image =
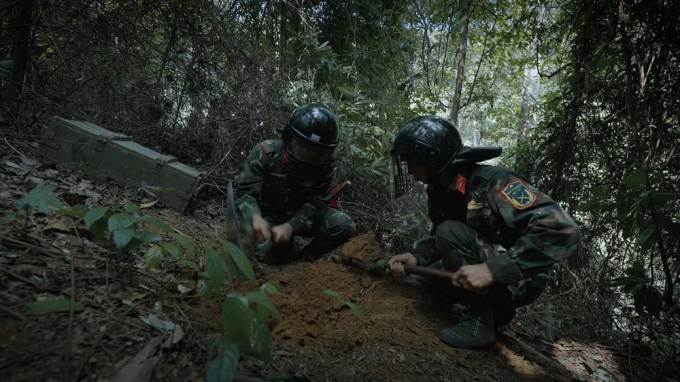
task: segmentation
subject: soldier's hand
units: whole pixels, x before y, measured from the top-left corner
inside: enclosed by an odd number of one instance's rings
[[[454,286],[461,287],[476,292],[481,293],[485,292],[488,288],[495,280],[495,276],[486,263],[463,266],[456,271],[452,277],[452,282]]]
[[[270,237],[269,223],[265,219],[260,216],[254,216],[252,220],[253,238],[255,242],[262,242],[266,240]]]
[[[272,228],[271,235],[272,233],[272,239],[275,244],[280,245],[288,243],[291,239],[293,234],[293,227],[288,223],[283,223]]]
[[[406,274],[404,270],[404,264],[409,265],[417,265],[418,263],[416,257],[409,252],[398,255],[393,256],[387,263],[393,275],[398,276],[405,276]]]

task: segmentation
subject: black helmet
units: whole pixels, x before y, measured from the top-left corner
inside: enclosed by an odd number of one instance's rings
[[[297,175],[313,175],[322,171],[331,157],[339,141],[339,128],[333,112],[321,104],[307,104],[299,107],[292,113],[286,125],[280,130],[286,143],[282,156],[282,163],[289,171],[305,173]]]
[[[400,130],[395,139],[393,147],[390,151],[392,157],[395,197],[401,196],[411,187],[413,180],[406,170],[406,161],[413,160],[425,170],[428,176],[428,182],[433,183],[436,179],[437,175],[443,173],[446,169],[455,164],[466,163],[474,163],[500,156],[501,147],[476,148],[464,147],[458,131],[450,122],[443,118],[436,116],[431,115],[413,118]]]

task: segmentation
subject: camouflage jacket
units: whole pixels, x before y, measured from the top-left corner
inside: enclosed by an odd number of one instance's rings
[[[500,283],[511,284],[530,277],[547,281],[547,271],[576,252],[580,245],[582,236],[578,227],[559,205],[547,196],[519,178],[517,174],[506,168],[492,166],[476,165],[468,171],[469,176],[458,175],[448,188],[440,186],[428,186],[428,207],[430,218],[435,226],[446,220],[454,220],[466,223],[493,243],[504,247],[508,251],[489,258],[486,262]],[[412,252],[418,259],[419,263],[430,263],[437,260],[432,240],[426,240],[419,243]]]
[[[244,174],[236,190],[238,197],[236,204],[245,222],[251,222],[254,215],[260,215],[275,224],[290,223],[295,233],[310,229],[316,221],[320,220],[328,207],[330,199],[330,187],[334,176],[337,159],[336,153],[333,154],[327,166],[320,175],[312,179],[305,179],[289,172],[281,163],[281,153],[283,149],[283,141],[279,139],[262,141],[252,149],[245,163]]]

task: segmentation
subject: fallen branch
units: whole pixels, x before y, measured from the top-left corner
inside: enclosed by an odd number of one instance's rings
[[[496,332],[501,334],[514,345],[518,347],[525,352],[529,354],[561,374],[568,377],[573,381],[580,381],[581,379],[576,373],[568,369],[558,362],[544,355],[540,352],[532,347],[524,343],[515,336],[515,335],[508,331],[501,332]]]

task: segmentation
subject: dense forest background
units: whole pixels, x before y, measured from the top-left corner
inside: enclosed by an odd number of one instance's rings
[[[526,1],[376,0],[268,0],[262,1],[194,0],[114,1],[98,0],[7,0],[0,5],[0,83],[2,95],[1,127],[3,136],[35,141],[52,116],[89,121],[133,137],[138,142],[203,171],[207,176],[201,199],[220,197],[228,180],[238,180],[245,157],[256,142],[271,137],[297,104],[323,102],[338,114],[342,130],[340,179],[354,182],[343,198],[343,208],[357,220],[360,230],[373,230],[392,254],[407,250],[429,231],[419,192],[394,201],[389,191],[389,147],[400,126],[418,114],[439,114],[455,121],[468,145],[503,145],[501,164],[512,168],[567,209],[581,226],[586,240],[579,254],[557,270],[550,288],[550,314],[540,316],[547,330],[577,332],[583,336],[627,347],[637,357],[676,365],[679,360],[680,239],[679,118],[680,102],[679,27],[680,2],[669,0]]]

